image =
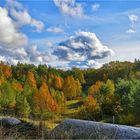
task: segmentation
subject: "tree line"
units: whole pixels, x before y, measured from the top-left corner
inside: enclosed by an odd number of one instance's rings
[[[18,116],[25,117],[32,117],[45,119],[53,116],[56,114],[61,114],[64,112],[67,100],[74,100],[76,99],[83,103],[78,107],[79,113],[76,117],[84,119],[97,120],[104,120],[108,121],[113,116],[115,117],[117,122],[123,124],[136,124],[140,122],[139,115],[140,117],[140,61],[136,59],[134,63],[130,62],[122,62],[116,61],[105,64],[100,68],[98,69],[91,68],[82,70],[78,68],[73,68],[70,70],[65,70],[57,69],[50,67],[46,65],[40,65],[36,66],[32,64],[23,64],[19,63],[16,65],[12,65],[6,64],[2,62],[0,64],[0,111],[7,113],[14,113]]]

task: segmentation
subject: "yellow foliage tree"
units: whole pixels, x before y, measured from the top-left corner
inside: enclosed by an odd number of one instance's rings
[[[65,80],[63,86],[63,91],[67,99],[75,99],[73,98],[77,97],[81,95],[81,85],[78,79],[76,80],[72,77],[74,76],[68,76]]]

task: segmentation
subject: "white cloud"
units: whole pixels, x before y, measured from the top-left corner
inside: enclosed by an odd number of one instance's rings
[[[100,7],[100,6],[101,5],[96,3],[92,5],[92,9],[93,11],[97,11]]]
[[[18,26],[29,25],[35,28],[37,32],[38,31],[42,31],[44,29],[44,25],[42,21],[37,20],[31,17],[31,16],[28,12],[23,6],[22,4],[14,0],[8,0],[7,3],[7,8],[11,17],[13,18],[16,25],[18,28]]]
[[[48,47],[53,47],[53,43],[50,41],[46,40],[45,43]]]
[[[12,3],[8,3],[7,8],[0,8],[0,60],[7,61],[12,64],[15,64],[19,62],[24,63],[43,64],[47,64],[56,67],[63,68],[67,68],[74,67],[74,66],[82,68],[95,67],[99,67],[101,64],[96,61],[99,59],[101,59],[109,56],[113,54],[113,51],[107,47],[103,45],[94,33],[88,32],[76,32],[76,34],[65,41],[59,43],[59,44],[58,48],[54,47],[49,47],[52,49],[51,52],[44,52],[45,48],[44,47],[43,52],[39,51],[38,47],[35,45],[31,47],[29,45],[27,36],[23,33],[20,31],[21,27],[25,25],[29,25],[36,28],[37,31],[41,31],[44,27],[44,26],[41,21],[36,20],[33,18],[31,16],[21,3],[19,3],[15,1],[10,0],[8,1]],[[83,15],[83,11],[78,13],[77,10],[78,5],[82,8],[81,5],[78,4],[73,0],[64,0],[66,5],[67,5],[66,8],[71,12],[70,14],[66,13],[64,14],[67,14],[71,16],[79,16]],[[63,31],[59,28],[55,27],[55,28],[51,27],[48,31],[51,31],[59,33]],[[47,42],[46,40],[46,46],[53,46],[52,42]],[[59,3],[64,3],[61,1],[59,1]],[[36,44],[34,43],[32,42],[32,44]],[[54,48],[55,50],[54,52],[53,50]],[[53,54],[49,53],[53,52]],[[80,15],[78,14],[81,13]]]
[[[27,57],[27,53],[25,49],[23,48],[19,48],[12,50],[14,49],[10,49],[4,48],[0,46],[0,56],[6,59],[4,60],[9,62],[9,60],[13,60],[22,61],[26,59]]]
[[[26,35],[18,31],[15,26],[13,21],[12,20],[8,15],[8,13],[7,9],[0,7],[0,46],[2,46],[9,49],[13,48],[12,49],[27,45],[27,43],[28,39],[27,39]]]
[[[44,29],[44,25],[43,22],[33,19],[32,19],[30,24],[32,25],[30,26],[36,27],[36,31],[40,32],[41,31]]]
[[[129,14],[128,16],[130,23],[130,28],[125,32],[128,33],[135,33],[136,31],[134,26],[135,24],[138,20],[138,16],[134,14]]]
[[[78,17],[82,17],[84,15],[83,8],[81,4],[75,2],[75,0],[54,0],[54,4],[59,8],[62,13],[66,15]]]
[[[57,56],[59,59],[60,60],[64,61],[68,61],[69,65],[73,66],[76,65],[78,66],[79,64],[79,68],[81,66],[87,65],[85,66],[90,67],[91,63],[93,64],[93,61],[97,66],[97,61],[98,59],[102,59],[106,57],[111,56],[115,53],[114,52],[106,46],[104,46],[96,36],[94,33],[89,32],[85,32],[79,31],[80,32],[76,32],[75,36],[72,36],[68,39],[66,41],[60,42],[56,50],[54,50],[53,54]]]
[[[138,16],[133,14],[129,14],[131,15],[128,15],[129,20],[133,23],[134,23],[138,20]]]
[[[8,9],[0,7],[0,60],[3,61],[9,62],[11,64],[15,64],[19,61],[23,63],[32,63],[36,64],[45,63],[49,60],[50,56],[45,52],[42,53],[37,50],[37,47],[34,47],[30,48],[28,43],[28,39],[26,35],[24,33],[20,32],[20,28],[17,28],[17,24],[15,24],[14,19],[13,19],[9,16]],[[29,18],[30,21],[30,17],[26,16],[23,17],[26,17],[26,24]],[[20,4],[17,6],[21,6]],[[27,14],[22,14],[25,15]],[[18,27],[20,27],[19,25]],[[36,25],[36,22],[35,23]]]
[[[127,30],[126,33],[133,33],[137,32],[133,29],[131,28]]]
[[[56,27],[51,27],[47,29],[48,32],[59,33],[63,33],[64,32],[63,29]]]
[[[93,60],[89,60],[87,63],[88,68],[89,67],[93,67],[98,68],[102,66],[102,64]]]

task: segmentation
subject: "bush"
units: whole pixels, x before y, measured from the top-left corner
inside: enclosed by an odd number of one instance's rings
[[[120,124],[131,125],[135,125],[136,123],[135,116],[133,114],[129,114],[127,115],[123,115],[119,117],[119,122]]]

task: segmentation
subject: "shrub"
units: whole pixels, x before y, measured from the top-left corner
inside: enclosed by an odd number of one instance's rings
[[[127,115],[123,115],[119,117],[119,123],[122,124],[128,125],[132,125],[136,124],[135,116],[133,114],[129,114]]]

